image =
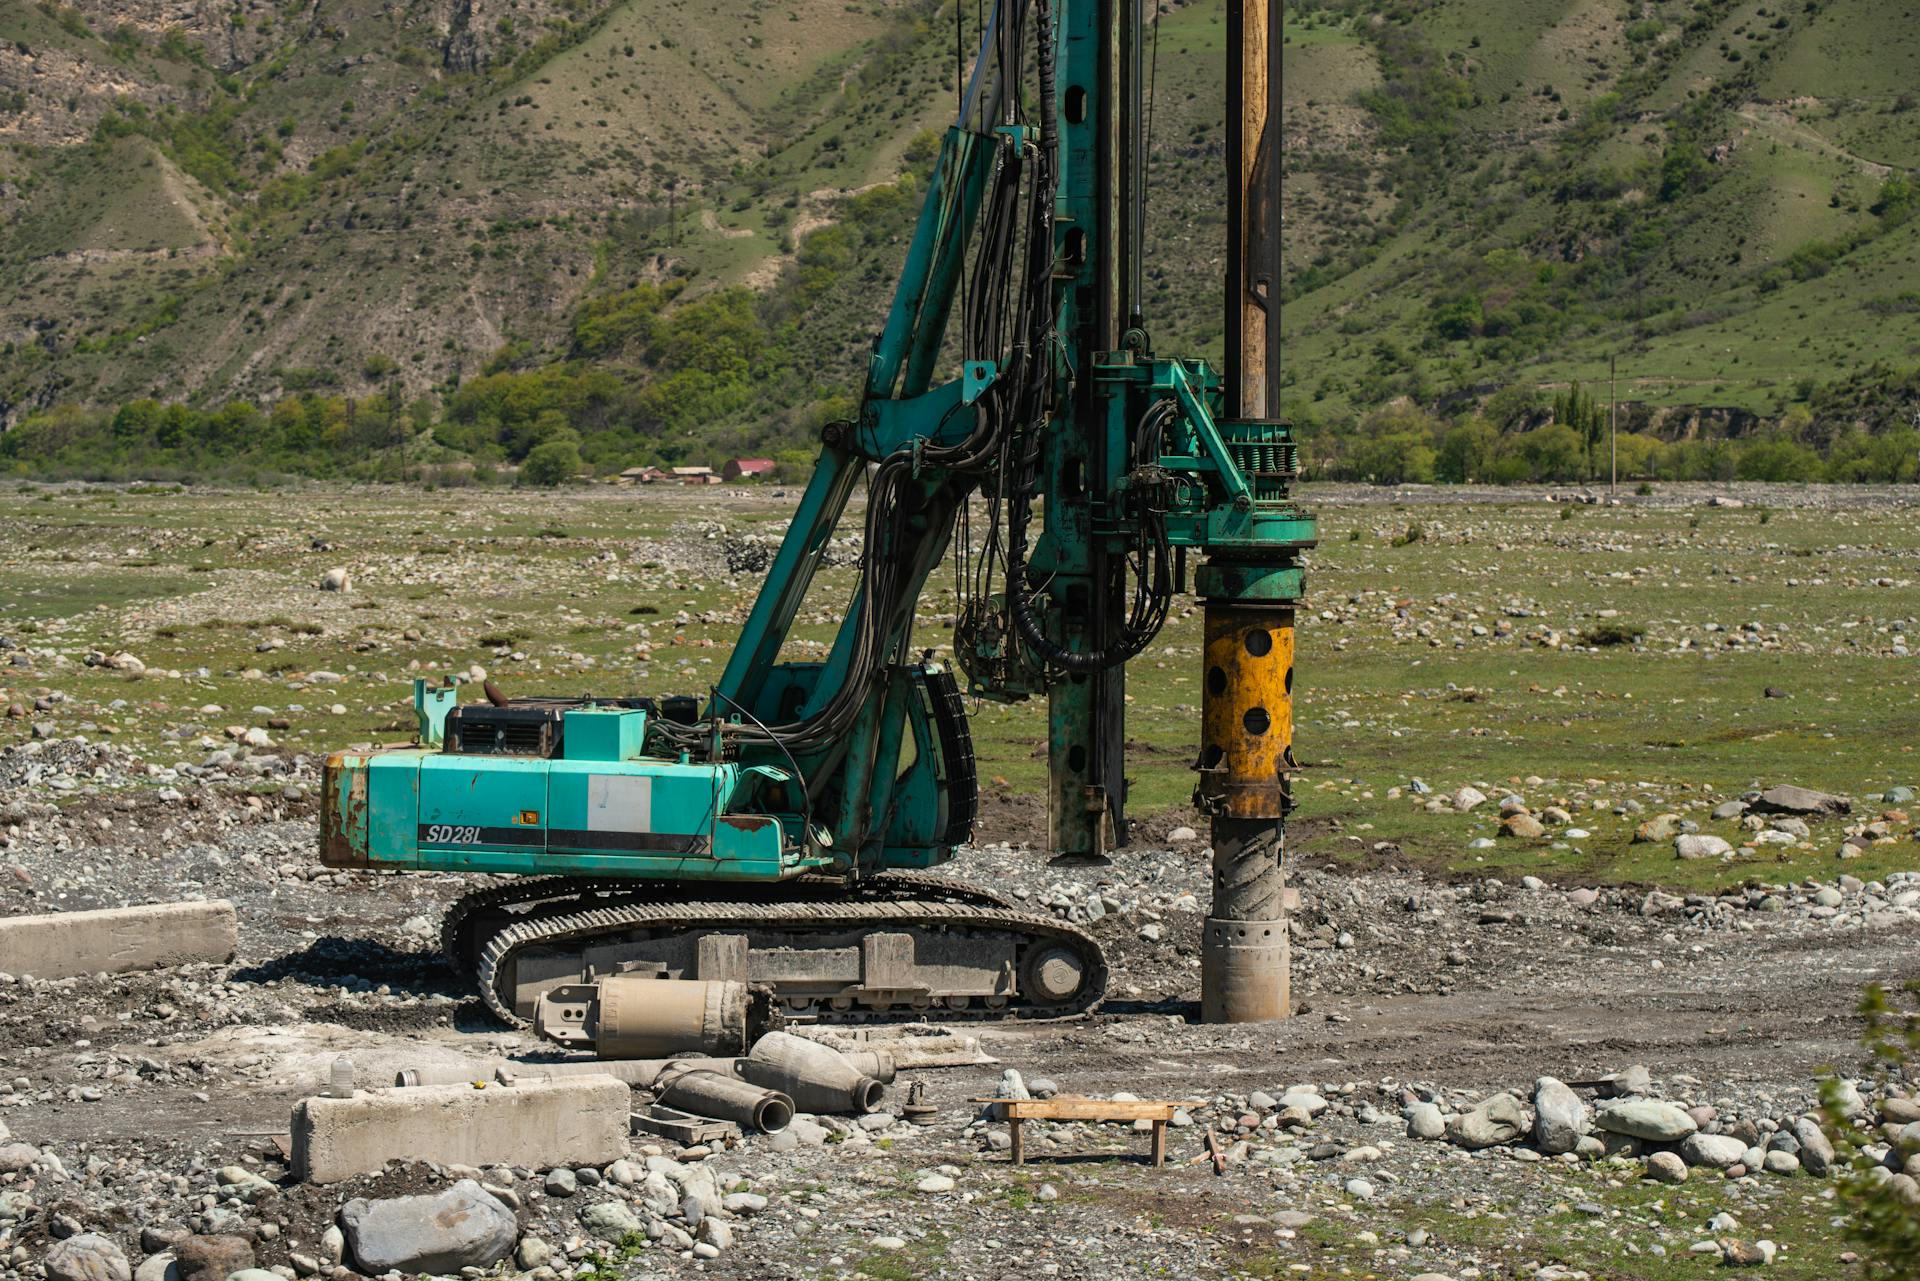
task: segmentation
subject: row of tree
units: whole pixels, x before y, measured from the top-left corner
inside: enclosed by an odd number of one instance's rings
[[[1667,441],[1646,433],[1622,431],[1615,440],[1596,428],[1576,388],[1556,406],[1556,415],[1566,409],[1577,426],[1561,421],[1508,430],[1476,412],[1448,420],[1404,403],[1378,412],[1346,432],[1308,429],[1303,442],[1303,467],[1312,478],[1369,482],[1374,484],[1576,482],[1607,479],[1615,474],[1627,480],[1749,480],[1775,482],[1908,483],[1920,480],[1920,429],[1897,427],[1874,433],[1853,427],[1834,435],[1819,448],[1794,434],[1796,424],[1805,432],[1805,415],[1751,436]]]

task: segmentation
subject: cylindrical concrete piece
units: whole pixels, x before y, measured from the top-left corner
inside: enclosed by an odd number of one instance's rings
[[[1208,1023],[1237,1023],[1271,1021],[1291,1015],[1288,935],[1286,920],[1223,920],[1211,917],[1204,922],[1202,961],[1202,1019]]]
[[[738,1072],[748,1081],[784,1092],[799,1107],[809,1112],[866,1114],[877,1110],[886,1090],[882,1083],[861,1072],[846,1056],[831,1047],[787,1033],[774,1032],[758,1039],[747,1057],[738,1061]]]
[[[696,1115],[732,1121],[742,1126],[769,1134],[787,1128],[794,1111],[793,1099],[782,1092],[743,1081],[728,1073],[699,1069],[665,1076],[656,1100],[661,1105]]]

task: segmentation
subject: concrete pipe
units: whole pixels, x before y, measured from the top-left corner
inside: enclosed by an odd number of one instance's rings
[[[878,1109],[886,1088],[880,1081],[862,1072],[849,1058],[833,1048],[788,1033],[774,1032],[759,1038],[747,1057],[738,1062],[739,1073],[748,1081],[785,1092],[803,1112],[868,1114]]]
[[[495,1073],[496,1080],[505,1085],[515,1080],[546,1079],[590,1075],[609,1075],[634,1088],[653,1089],[662,1076],[672,1072],[701,1070],[730,1075],[734,1072],[735,1059],[690,1056],[676,1059],[577,1060],[554,1063],[504,1063]]]
[[[394,1087],[406,1087],[482,1083],[494,1080],[500,1065],[500,1060],[489,1060],[485,1062],[453,1067],[435,1065],[413,1068],[403,1068],[395,1073]]]
[[[857,1071],[884,1084],[892,1083],[897,1074],[896,1061],[891,1054],[881,1051],[863,1049],[838,1051]]]
[[[795,1109],[794,1100],[780,1091],[749,1083],[718,1071],[701,1068],[661,1076],[662,1085],[656,1097],[657,1104],[696,1115],[731,1121],[744,1127],[770,1133],[785,1129],[791,1120]]]

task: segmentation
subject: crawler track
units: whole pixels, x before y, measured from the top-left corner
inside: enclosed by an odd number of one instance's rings
[[[827,936],[893,931],[964,936],[1009,945],[1021,958],[1022,989],[991,1000],[934,991],[907,1003],[822,1002],[774,991],[790,1013],[830,1012],[836,1021],[900,1017],[1055,1019],[1076,1016],[1094,1008],[1104,995],[1108,966],[1093,938],[1055,917],[1024,911],[994,893],[955,879],[922,873],[891,873],[852,885],[820,876],[759,885],[713,885],[714,899],[689,899],[687,883],[654,883],[606,878],[536,878],[511,881],[472,893],[454,904],[443,926],[443,946],[454,969],[471,975],[490,1010],[509,1025],[526,1023],[514,1007],[514,961],[528,949],[581,949],[626,938],[642,942],[682,934],[746,932],[758,948],[801,947]],[[1025,990],[1026,959],[1041,951],[1071,956],[1081,969],[1081,983],[1065,1000],[1040,1001]]]

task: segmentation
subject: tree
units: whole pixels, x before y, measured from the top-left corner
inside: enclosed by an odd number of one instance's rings
[[[1812,451],[1789,440],[1768,440],[1754,443],[1741,452],[1734,471],[1739,479],[1774,482],[1806,482],[1818,479],[1822,473],[1821,459]]]
[[[1662,202],[1672,202],[1693,191],[1705,186],[1709,179],[1709,171],[1706,159],[1698,146],[1690,142],[1677,142],[1668,148],[1663,158],[1658,196]]]
[[[1903,223],[1920,211],[1920,182],[1907,175],[1895,174],[1887,179],[1869,211],[1881,218],[1885,227],[1890,229]]]
[[[1355,475],[1377,484],[1428,483],[1434,479],[1436,455],[1424,434],[1412,432],[1396,432],[1363,442],[1353,453],[1348,467]]]
[[[1564,424],[1556,423],[1513,437],[1514,445],[1526,465],[1531,478],[1538,481],[1564,480],[1574,478],[1581,474],[1584,452],[1584,442],[1580,434]]]
[[[520,470],[520,481],[525,484],[546,487],[553,487],[568,481],[580,471],[583,465],[577,443],[571,438],[548,440],[529,452]]]
[[[1438,480],[1454,483],[1482,481],[1489,479],[1499,444],[1499,431],[1483,418],[1473,417],[1464,420],[1446,433],[1438,451],[1435,470]]]
[[[1512,385],[1501,389],[1489,397],[1484,407],[1484,418],[1498,429],[1510,429],[1538,407],[1538,394],[1533,388],[1517,385]]]
[[[112,429],[115,437],[122,440],[144,442],[154,439],[162,422],[163,410],[161,405],[153,399],[139,399],[122,406],[116,413],[112,421]]]
[[[1480,333],[1484,320],[1483,302],[1476,293],[1463,296],[1435,304],[1432,313],[1432,324],[1436,335],[1447,340],[1458,340],[1472,337]]]

